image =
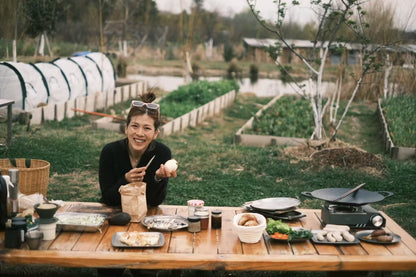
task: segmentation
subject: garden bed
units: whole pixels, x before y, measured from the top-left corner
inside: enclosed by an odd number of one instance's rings
[[[248,134],[244,132],[253,127],[253,123],[256,117],[260,117],[264,111],[271,107],[278,100],[283,96],[279,95],[274,98],[266,105],[261,109],[242,126],[236,133],[233,141],[237,144],[260,147],[276,145],[281,146],[297,146],[302,145],[307,143],[308,139],[304,138],[292,137],[288,137],[269,135],[264,135]]]
[[[390,154],[391,158],[393,159],[400,160],[415,159],[416,157],[416,148],[411,147],[407,147],[397,146],[394,144],[390,134],[387,122],[383,112],[382,105],[381,107],[382,100],[380,99],[378,100],[377,111],[378,115],[382,125],[383,131],[383,137],[385,144],[385,151]]]
[[[169,117],[165,117],[169,120],[160,127],[160,132],[159,137],[167,136],[176,132],[182,131],[189,127],[194,127],[201,123],[207,118],[218,114],[225,108],[229,106],[234,102],[236,95],[236,89],[229,90],[228,93],[226,89],[232,86],[221,84],[209,84],[205,81],[202,85],[194,83],[187,86],[183,86],[181,90],[177,91],[179,96],[174,95],[173,97],[168,96],[157,101],[160,105],[164,115],[166,115],[166,111],[168,115],[174,114],[175,115],[180,111],[184,111],[184,114],[172,119]],[[97,120],[93,123],[94,128],[108,129],[108,130],[124,132],[125,121],[117,121],[111,118],[105,117]],[[165,103],[170,101],[164,101],[169,97],[175,99],[170,103]],[[202,103],[206,103],[196,108],[192,107]],[[210,99],[214,100],[207,102]],[[188,112],[185,110],[191,110]]]

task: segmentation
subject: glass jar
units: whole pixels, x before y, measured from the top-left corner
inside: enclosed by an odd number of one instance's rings
[[[197,207],[195,211],[195,216],[199,217],[200,219],[201,230],[205,230],[208,229],[209,221],[209,209],[205,207],[201,206],[199,207]]]
[[[220,229],[222,226],[222,211],[217,209],[211,212],[211,228],[214,229]]]
[[[201,231],[200,218],[196,216],[192,216],[188,217],[188,231],[194,233],[199,232]]]
[[[188,210],[188,217],[193,216],[195,215],[195,211],[197,207],[201,207],[204,206],[204,201],[202,200],[197,199],[187,200]]]

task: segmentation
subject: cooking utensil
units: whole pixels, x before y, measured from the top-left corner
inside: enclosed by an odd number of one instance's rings
[[[302,196],[303,195],[307,197],[314,198],[322,200],[333,203],[347,205],[363,205],[371,203],[378,202],[384,199],[393,195],[393,192],[383,191],[374,192],[363,189],[358,190],[355,194],[351,194],[340,200],[336,201],[333,200],[339,198],[339,196],[344,194],[351,190],[347,188],[327,188],[325,189],[321,189],[310,192],[302,192]]]
[[[366,184],[364,183],[361,184],[350,190],[345,193],[339,197],[332,201],[335,202],[336,202],[344,198],[349,195],[358,190]]]
[[[155,154],[149,161],[146,166],[147,169],[155,157]]]
[[[252,202],[250,206],[254,208],[259,210],[270,211],[279,211],[292,209],[300,204],[299,200],[295,198],[281,197],[278,197],[274,198],[268,198],[256,200]]]

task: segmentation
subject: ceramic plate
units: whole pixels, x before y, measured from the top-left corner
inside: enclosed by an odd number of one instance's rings
[[[288,241],[290,240],[281,239],[277,239],[270,237],[270,236],[269,234],[270,239],[274,241],[284,242],[288,242],[292,243],[297,242],[303,242],[309,240],[308,238],[303,238],[295,239]]]
[[[172,231],[182,229],[188,227],[188,223],[187,219],[181,216],[158,215],[157,215],[153,216],[149,216],[142,219],[141,223],[150,230],[151,229],[163,231]]]
[[[379,244],[393,244],[401,241],[401,237],[398,235],[393,233],[389,233],[393,236],[393,240],[389,242],[380,241],[373,239],[366,239],[365,237],[370,235],[374,230],[368,230],[364,231],[361,231],[356,233],[356,237],[362,241],[370,243]]]
[[[165,241],[163,234],[159,232],[136,232],[142,237],[142,241],[136,241],[136,243],[132,245],[130,245],[123,243],[120,239],[123,234],[127,233],[129,232],[117,232],[113,235],[112,240],[112,244],[114,247],[131,248],[136,248],[157,247],[161,247],[164,245]]]
[[[252,202],[251,205],[253,208],[268,211],[270,211],[287,210],[292,209],[300,204],[300,200],[293,198],[282,197],[279,197],[275,198],[268,198],[257,200]]]

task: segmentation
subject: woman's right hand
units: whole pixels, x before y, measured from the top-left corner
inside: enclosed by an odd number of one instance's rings
[[[138,182],[142,182],[146,173],[146,167],[142,167],[138,168],[134,168],[125,174],[125,179],[126,179],[128,183]]]

